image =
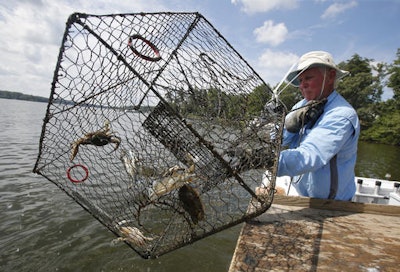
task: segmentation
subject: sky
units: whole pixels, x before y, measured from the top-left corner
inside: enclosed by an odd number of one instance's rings
[[[20,92],[27,94],[50,97],[51,85],[66,22],[70,14],[77,12],[93,14],[135,13],[140,12],[198,12],[204,16],[270,86],[274,86],[280,82],[290,68],[302,54],[314,50],[323,50],[332,53],[336,63],[349,60],[354,54],[379,62],[392,63],[400,46],[400,0],[244,0],[92,0],[0,0],[0,90]],[[383,99],[391,97],[391,91],[386,89]]]

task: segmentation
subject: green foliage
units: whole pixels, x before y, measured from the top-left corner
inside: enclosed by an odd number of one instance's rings
[[[369,64],[373,61],[370,59],[362,58],[356,54],[348,61],[339,65],[339,67],[350,72],[350,75],[344,78],[340,83],[338,88],[343,96],[353,105],[356,109],[364,107],[371,103],[380,101],[382,93],[382,87],[380,83],[380,76],[374,76],[372,72],[377,70]]]
[[[385,72],[385,65],[377,65],[376,67],[370,66],[373,60],[360,57],[359,55],[355,54],[349,61],[340,63],[339,67],[350,72],[350,74],[341,81],[337,89],[344,97],[357,111],[359,117],[362,131],[371,127],[377,115],[375,110],[376,104],[381,101],[381,96],[383,92],[382,78]]]
[[[225,92],[215,88],[211,88],[207,90],[200,90],[198,89],[190,91],[177,90],[166,95],[167,100],[174,108],[178,109],[183,115],[200,116],[206,117],[212,119],[237,120],[246,113],[246,109],[247,97],[242,94],[228,94]]]
[[[400,104],[400,47],[397,51],[397,59],[392,63],[394,64],[390,65],[388,69],[389,79],[387,86],[391,88],[392,88],[394,94],[393,98],[397,103],[398,108]]]
[[[252,93],[249,94],[247,102],[247,114],[252,116],[259,115],[263,109],[265,105],[271,98],[271,93],[270,93],[268,88],[266,85],[262,85],[255,88]]]
[[[368,129],[362,133],[360,139],[362,140],[375,142],[388,144],[395,145],[400,145],[400,110],[395,111],[390,113],[392,114],[387,114],[377,118],[372,126]]]
[[[397,50],[397,58],[392,64],[388,65],[384,63],[378,63],[374,69],[376,76],[365,75],[373,79],[369,86],[365,86],[363,95],[369,95],[368,99],[365,99],[365,101],[356,107],[363,129],[360,138],[362,140],[394,145],[400,145],[400,49]],[[393,98],[383,102],[379,99],[384,85],[385,78],[388,78],[387,87],[391,88],[394,94]]]

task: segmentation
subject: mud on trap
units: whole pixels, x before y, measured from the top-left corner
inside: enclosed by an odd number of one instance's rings
[[[280,143],[283,114],[264,110],[264,105],[272,96],[272,91],[239,54],[200,13],[152,13],[93,15],[75,13],[69,17],[62,42],[52,85],[50,98],[42,130],[39,152],[34,171],[55,184],[145,259],[156,257],[266,212],[272,202]],[[267,170],[271,172],[269,194],[261,196],[255,195],[255,187],[260,186],[262,175]]]

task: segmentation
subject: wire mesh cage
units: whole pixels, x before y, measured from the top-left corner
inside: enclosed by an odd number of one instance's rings
[[[272,91],[240,55],[200,13],[152,13],[93,15],[74,13],[68,19],[54,75],[50,97],[39,144],[39,152],[34,171],[55,184],[140,255],[145,258],[156,257],[259,215],[269,209],[273,197],[283,118],[283,113],[265,110],[264,104],[272,97]],[[269,171],[267,193],[260,195],[255,192],[265,170]]]

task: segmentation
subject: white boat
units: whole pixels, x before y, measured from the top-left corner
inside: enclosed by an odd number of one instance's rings
[[[352,200],[353,202],[366,203],[371,203],[389,205],[395,205],[400,206],[400,182],[387,180],[359,177],[356,176],[355,179],[356,188],[356,192]],[[291,196],[299,196],[299,195],[295,188],[291,184],[291,178],[288,176],[276,177],[276,188],[279,187],[284,191],[286,195]],[[268,180],[265,176],[263,179],[263,184],[266,185],[265,182],[268,182]]]

